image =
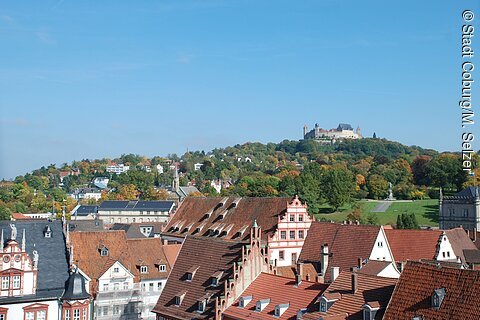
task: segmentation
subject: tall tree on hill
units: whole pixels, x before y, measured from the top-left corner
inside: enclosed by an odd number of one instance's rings
[[[332,168],[326,170],[322,178],[322,184],[324,196],[328,203],[333,207],[335,211],[341,206],[352,201],[354,191],[356,186],[355,177],[352,172],[347,169],[343,168]]]

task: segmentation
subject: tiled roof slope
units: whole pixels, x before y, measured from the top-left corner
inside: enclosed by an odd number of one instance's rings
[[[476,246],[469,237],[463,228],[453,228],[455,229],[446,230],[445,232],[451,244],[456,256],[461,258],[461,262],[465,262],[465,257],[463,251],[465,249],[476,249]]]
[[[160,234],[167,222],[146,222],[144,223],[114,223],[110,229],[113,230],[125,230],[127,238],[143,238],[147,237],[141,232],[141,227],[153,227],[148,237],[154,237],[155,234]]]
[[[299,258],[300,261],[317,263],[321,261],[321,246],[326,243],[330,254],[327,272],[326,279],[330,278],[331,267],[340,267],[340,271],[346,270],[347,272],[350,268],[358,265],[358,258],[365,259],[369,257],[374,246],[380,227],[374,226],[356,225],[340,224],[324,222],[313,222],[309,230]]]
[[[296,319],[296,315],[299,310],[305,308],[312,308],[315,302],[315,298],[327,288],[327,285],[318,283],[303,281],[297,287],[295,280],[265,273],[261,273],[251,285],[243,292],[241,296],[253,296],[253,300],[244,308],[239,307],[238,298],[223,314],[225,319]],[[289,304],[288,309],[279,317],[273,318],[275,307],[280,304]],[[262,312],[255,312],[256,302],[262,299],[271,299],[269,303]]]
[[[169,315],[179,319],[210,319],[215,317],[215,299],[223,290],[226,279],[232,276],[233,262],[241,260],[241,253],[242,243],[236,242],[226,242],[219,239],[187,237],[183,244],[174,266],[169,276],[166,284],[153,311],[165,315]],[[212,296],[206,306],[205,312],[201,313],[196,312],[197,308],[197,300],[208,294]],[[210,279],[214,273],[219,271],[224,273],[218,281],[218,286],[214,287],[210,286]],[[174,304],[176,295],[181,292],[186,292],[184,297],[180,306]],[[187,271],[197,268],[198,267],[191,281],[186,281],[186,275]]]
[[[480,319],[480,301],[477,296],[480,291],[480,271],[469,270],[434,266],[432,265],[409,261],[406,266],[400,277],[385,314],[384,319],[399,320],[406,319],[410,320],[415,316],[422,315],[424,319],[436,319],[467,320]],[[446,291],[445,297],[438,310],[434,309],[431,304],[431,298],[434,291],[443,287]]]
[[[363,320],[363,305],[367,303],[373,304],[381,307],[375,319],[380,319],[383,313],[382,308],[386,307],[395,286],[397,279],[386,278],[363,274],[357,274],[357,291],[353,294],[352,287],[352,272],[348,271],[340,272],[340,274],[324,293],[326,295],[336,296],[339,299],[328,309],[326,313],[318,311],[311,313],[306,313],[302,319],[334,319]],[[317,311],[319,308],[317,303]]]
[[[23,232],[25,228],[26,242],[26,251],[32,260],[33,258],[33,251],[36,250],[39,256],[38,265],[38,277],[37,290],[35,295],[27,295],[20,297],[0,298],[0,304],[15,302],[28,301],[33,299],[38,300],[60,297],[64,291],[65,283],[69,276],[68,272],[69,268],[66,253],[65,239],[62,228],[61,221],[33,220],[20,222],[18,221],[14,222],[17,229],[17,240],[20,244]],[[10,221],[0,221],[0,229],[3,229],[5,242],[3,247],[11,236]],[[44,229],[48,224],[52,230],[51,238],[44,237]]]
[[[393,229],[385,230],[386,236],[396,262],[401,261],[427,259],[434,259],[437,249],[438,242],[441,236],[444,231],[440,230],[415,230]],[[453,228],[455,229],[446,230],[445,233],[452,246],[456,257],[460,257],[463,262],[464,260],[463,249],[475,249],[476,247],[462,228]]]
[[[92,279],[91,285],[92,293],[96,292],[97,279],[111,267],[115,261],[118,261],[124,266],[135,276],[135,280],[146,279],[155,279],[166,278],[170,270],[169,263],[164,253],[163,246],[160,238],[127,239],[124,230],[119,231],[107,231],[73,232],[70,233],[70,240],[73,245],[74,251],[74,263]],[[108,250],[108,256],[101,256],[100,251],[104,245]],[[148,273],[140,274],[140,268],[142,265],[148,267]],[[167,268],[165,272],[159,272],[159,264],[165,264]]]
[[[370,260],[357,271],[359,273],[371,275],[377,275],[391,264],[393,262],[385,261]]]
[[[255,219],[262,230],[262,237],[265,241],[268,235],[274,235],[278,221],[278,217],[286,212],[287,203],[292,200],[289,198],[236,198],[232,197],[228,198],[214,197],[216,198],[188,197],[183,202],[173,216],[165,229],[165,234],[183,237],[187,235],[200,236],[209,236],[209,230],[217,229],[219,233],[213,236],[224,239],[237,241],[249,239],[250,229]],[[208,217],[205,215],[211,213]]]
[[[303,265],[303,269],[302,280],[313,281],[317,281],[317,272],[313,264],[309,263],[304,263]],[[276,268],[276,274],[283,277],[294,279],[296,278],[297,272],[296,267],[288,266],[282,266]]]

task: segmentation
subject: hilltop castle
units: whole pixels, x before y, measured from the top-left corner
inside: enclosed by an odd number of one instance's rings
[[[327,130],[319,127],[319,123],[315,124],[315,128],[309,131],[307,125],[303,126],[303,135],[304,139],[313,139],[317,140],[321,142],[331,142],[333,143],[338,140],[349,139],[358,139],[362,138],[359,126],[355,131],[350,124],[340,123],[336,129]]]

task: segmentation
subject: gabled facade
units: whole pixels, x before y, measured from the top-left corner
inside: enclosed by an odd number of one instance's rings
[[[286,214],[278,216],[277,228],[274,234],[268,237],[269,258],[272,263],[277,266],[295,266],[299,256],[309,229],[313,219],[307,212],[307,205],[301,203],[297,195],[292,201],[287,203]]]
[[[69,266],[66,253],[64,231],[60,221],[30,221],[9,224],[5,222],[0,222],[1,235],[0,242],[0,319],[51,320],[74,320],[73,315],[79,314],[81,320],[90,318],[90,297],[85,288],[85,280],[82,276],[75,273],[69,274]]]
[[[70,232],[68,242],[72,260],[79,268],[79,272],[86,275],[87,280],[93,299],[93,307],[96,319],[100,320],[125,319],[154,319],[155,315],[151,312],[163,289],[173,261],[173,263],[177,255],[169,253],[168,258],[164,251],[164,246],[159,238],[127,239],[124,230],[112,231]]]

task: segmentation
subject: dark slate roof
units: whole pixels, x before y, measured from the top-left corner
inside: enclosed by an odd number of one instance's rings
[[[33,260],[33,250],[38,251],[38,287],[35,295],[27,295],[20,297],[0,298],[0,305],[15,302],[49,300],[61,297],[64,291],[65,283],[69,276],[65,240],[62,230],[61,221],[32,221],[18,222],[14,223],[17,229],[17,241],[21,241],[23,230],[25,228],[26,238],[26,251]],[[10,238],[11,234],[10,221],[0,221],[0,229],[3,229],[5,242],[3,247]],[[44,229],[48,224],[52,232],[51,238],[45,238],[43,233]]]
[[[350,124],[340,123],[338,127],[337,126],[337,131],[348,130],[353,130],[352,126]]]
[[[457,193],[456,196],[467,197],[472,198],[476,197],[476,191],[480,194],[480,187],[477,187],[471,186]],[[477,190],[475,190],[476,188]]]
[[[166,226],[166,222],[145,222],[143,223],[132,223],[128,224],[120,223],[114,223],[110,230],[124,230],[128,239],[143,238],[147,237],[141,232],[141,227],[151,227],[152,229],[148,237],[153,237],[157,234],[160,234],[165,226]]]
[[[96,220],[72,220],[68,221],[69,229],[71,231],[99,231],[104,230],[103,220],[99,219],[94,219]]]
[[[97,213],[98,211],[98,206],[94,205],[80,205],[76,210],[74,213],[75,214],[78,216],[84,216],[93,215]]]
[[[65,291],[62,297],[62,300],[77,300],[86,299],[90,298],[90,294],[87,293],[86,288],[86,284],[85,279],[79,272],[78,274],[78,269],[70,275],[65,284]]]
[[[100,206],[98,210],[106,211],[113,210],[120,211],[118,210],[125,211],[152,210],[153,211],[170,211],[174,205],[174,201],[140,201],[136,200],[130,201],[121,201],[109,200],[103,202]]]

